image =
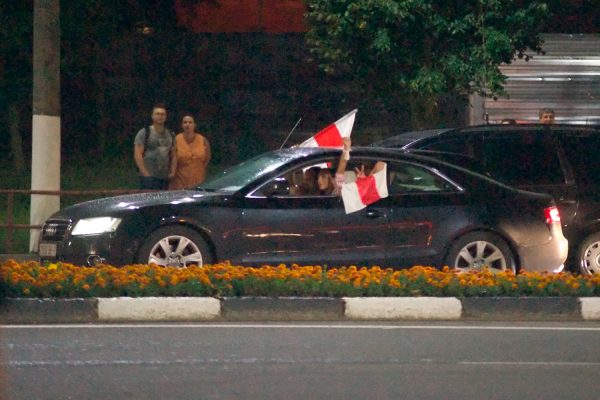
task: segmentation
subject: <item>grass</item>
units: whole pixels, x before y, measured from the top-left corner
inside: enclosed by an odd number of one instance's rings
[[[125,157],[113,157],[96,160],[88,158],[76,159],[64,163],[61,167],[61,190],[98,190],[137,189],[138,185],[137,172],[131,158]],[[16,171],[8,161],[2,161],[0,165],[0,189],[31,189],[31,171],[27,169],[23,171]],[[7,228],[0,228],[0,254],[10,253],[14,254],[29,253],[29,231],[25,229],[17,229],[13,231],[12,240],[12,250],[6,244]],[[30,224],[30,195],[24,194],[15,194],[13,206],[13,224]],[[61,207],[87,200],[101,197],[101,195],[63,195],[61,199]],[[7,224],[7,195],[3,193],[0,197],[0,224]]]

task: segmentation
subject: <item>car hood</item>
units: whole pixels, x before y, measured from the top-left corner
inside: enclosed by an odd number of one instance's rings
[[[124,214],[131,210],[135,210],[148,207],[164,205],[175,205],[185,203],[203,202],[216,201],[225,195],[223,193],[213,192],[207,192],[196,190],[180,190],[176,191],[171,191],[140,193],[110,197],[87,201],[66,207],[55,213],[51,218],[79,219],[83,218]]]

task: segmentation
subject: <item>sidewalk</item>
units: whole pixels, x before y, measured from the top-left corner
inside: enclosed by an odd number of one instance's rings
[[[60,323],[150,321],[319,321],[346,320],[486,320],[509,321],[569,321],[600,320],[600,297],[588,298],[558,297],[485,298],[419,297],[323,298],[279,298],[251,297],[218,299],[210,297],[153,297],[135,298],[121,297],[117,298],[63,299],[4,299],[0,304],[0,323],[32,324],[39,323]]]

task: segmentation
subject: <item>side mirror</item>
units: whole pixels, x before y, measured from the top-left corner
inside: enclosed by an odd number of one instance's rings
[[[290,185],[286,178],[282,177],[278,177],[266,184],[261,190],[264,195],[268,197],[279,196],[286,196],[290,194]]]

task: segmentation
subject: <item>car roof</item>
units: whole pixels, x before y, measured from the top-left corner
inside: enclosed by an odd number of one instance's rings
[[[450,134],[481,132],[497,133],[508,132],[526,132],[530,131],[543,132],[568,132],[572,134],[596,134],[600,133],[600,126],[596,125],[586,125],[552,124],[495,124],[493,125],[480,125],[464,127],[436,129],[428,130],[407,131],[391,137],[376,142],[371,145],[373,147],[389,147],[404,148],[409,146],[422,140],[437,136],[444,136]]]
[[[546,132],[559,131],[563,132],[565,131],[577,133],[578,132],[598,132],[599,126],[593,125],[554,124],[542,124],[536,123],[534,124],[504,124],[482,125],[471,126],[453,129],[459,132],[470,132],[474,131],[481,132],[483,131],[488,132],[504,132],[508,131],[512,132],[527,131],[548,131]]]
[[[421,130],[403,132],[403,133],[390,137],[374,143],[370,146],[375,147],[402,147],[405,145],[422,140],[422,139],[427,138],[434,136],[440,135],[446,132],[455,130],[455,128],[447,128],[443,129]]]
[[[414,152],[398,148],[392,147],[353,146],[351,152],[351,156],[359,157],[380,158],[387,158],[396,159],[400,161],[405,161],[429,164],[430,167],[441,166],[463,169],[457,166],[430,155],[426,152]],[[292,147],[273,151],[273,152],[285,155],[292,159],[300,160],[308,156],[321,155],[338,155],[342,152],[340,148],[332,147]]]

